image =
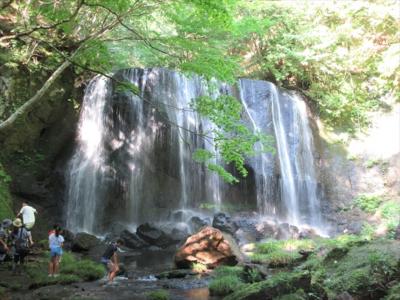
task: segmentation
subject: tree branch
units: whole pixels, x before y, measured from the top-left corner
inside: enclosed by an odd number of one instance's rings
[[[155,46],[151,43],[149,39],[148,39],[143,36],[137,31],[123,22],[123,17],[122,19],[120,15],[109,8],[101,4],[94,4],[84,3],[84,5],[91,7],[99,7],[107,11],[116,17],[117,20],[120,25],[127,30],[135,35],[138,39],[142,41],[150,48],[166,55],[177,58],[182,58],[181,56],[174,54],[172,54],[166,51]]]
[[[67,19],[62,20],[56,23],[50,25],[38,26],[34,27],[31,29],[25,32],[17,33],[12,35],[4,36],[0,38],[0,43],[7,40],[13,39],[17,39],[23,36],[28,36],[32,34],[34,32],[40,30],[46,30],[53,29],[59,26],[60,25],[67,23],[71,21],[76,17],[84,3],[84,0],[77,0],[77,6],[71,16]],[[11,3],[13,1],[10,1],[10,5]]]

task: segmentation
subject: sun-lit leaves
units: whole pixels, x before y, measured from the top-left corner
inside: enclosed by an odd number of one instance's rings
[[[231,183],[238,182],[238,179],[220,165],[215,163],[219,157],[225,165],[232,164],[241,176],[245,177],[249,174],[245,167],[245,161],[246,157],[253,156],[262,152],[273,152],[272,139],[268,136],[261,133],[255,133],[241,120],[242,106],[240,102],[232,96],[228,95],[221,95],[215,99],[208,96],[199,97],[195,100],[192,105],[200,114],[210,119],[216,126],[212,133],[214,137],[214,144],[219,156],[206,150],[197,150],[194,156],[195,160],[205,163],[209,169],[218,173],[226,181]],[[256,142],[260,144],[260,150],[256,151],[255,146]]]

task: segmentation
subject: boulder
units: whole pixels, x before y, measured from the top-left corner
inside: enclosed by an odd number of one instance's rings
[[[257,224],[256,225],[256,229],[260,234],[262,237],[263,238],[274,238],[276,234],[277,230],[277,225],[275,222],[271,221],[264,221],[264,222]]]
[[[224,213],[218,213],[214,215],[212,226],[224,232],[234,235],[235,233],[238,229],[238,227],[236,223],[232,221],[230,216]]]
[[[180,222],[184,221],[185,217],[185,212],[181,210],[180,210],[173,212],[170,216],[171,221],[176,222]]]
[[[156,246],[162,248],[166,248],[169,246],[176,244],[176,240],[175,240],[169,235],[160,229],[155,227],[154,225],[148,223],[144,223],[146,224],[143,224],[138,227],[136,232],[137,236],[149,244],[153,246]]]
[[[139,238],[137,234],[131,232],[126,229],[121,232],[120,237],[124,242],[126,247],[132,249],[141,249],[146,247],[150,245],[149,244],[140,238]]]
[[[73,242],[73,241],[75,238],[75,234],[69,230],[67,229],[63,229],[62,235],[63,235],[65,242]]]
[[[299,230],[296,226],[288,224],[289,223],[282,223],[278,226],[275,238],[278,239],[289,239],[287,238],[298,239],[299,237]]]
[[[72,243],[71,250],[75,252],[89,251],[92,248],[100,244],[100,240],[95,236],[84,232],[79,232],[81,233],[77,233]]]
[[[183,227],[175,227],[177,228],[173,228],[171,232],[171,236],[174,241],[179,242],[183,241],[189,236],[189,232],[187,228]]]
[[[190,225],[194,233],[198,231],[204,227],[210,225],[210,221],[206,219],[203,219],[197,216],[193,216],[189,221],[189,225]]]
[[[236,243],[232,237],[226,234],[224,234],[218,229],[211,227],[205,227],[199,232],[189,237],[183,246],[179,249],[175,255],[175,263],[178,268],[190,268],[193,263],[201,263],[209,268],[213,268],[219,265],[235,265],[242,260],[242,256]]]

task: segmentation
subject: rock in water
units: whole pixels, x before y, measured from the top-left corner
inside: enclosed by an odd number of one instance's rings
[[[92,248],[100,244],[100,240],[96,237],[93,235],[83,232],[79,232],[81,233],[77,233],[72,243],[71,250],[75,252],[88,251]]]
[[[150,245],[147,243],[136,235],[136,234],[129,231],[125,229],[121,232],[120,237],[124,242],[126,247],[130,248],[131,249],[141,249],[146,247]]]
[[[176,244],[176,242],[173,238],[163,231],[159,229],[148,223],[147,223],[140,225],[137,229],[136,233],[139,237],[140,238],[151,245],[156,246],[162,248],[166,248],[169,246]]]
[[[218,229],[224,232],[234,235],[235,233],[238,229],[238,227],[236,223],[232,221],[229,215],[222,213],[218,213],[214,215],[214,217],[212,225],[213,227]]]
[[[210,223],[210,221],[206,219],[203,219],[197,216],[194,216],[189,220],[189,224],[194,232],[196,232],[200,230],[200,229],[209,225]]]
[[[183,246],[179,249],[175,255],[175,263],[178,268],[190,268],[193,263],[201,263],[209,268],[213,268],[219,265],[235,265],[242,260],[242,256],[236,243],[233,238],[217,229],[212,227],[206,227],[188,238]]]

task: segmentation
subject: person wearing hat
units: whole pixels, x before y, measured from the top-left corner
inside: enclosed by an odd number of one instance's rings
[[[18,272],[21,273],[21,269],[25,262],[25,258],[29,252],[29,248],[33,243],[32,239],[31,234],[23,225],[21,219],[17,218],[12,223],[14,228],[11,234],[12,247],[13,257],[13,270],[14,274],[17,273],[17,266],[18,268]]]

